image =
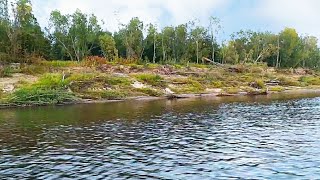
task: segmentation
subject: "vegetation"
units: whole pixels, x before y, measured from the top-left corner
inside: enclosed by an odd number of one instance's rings
[[[58,9],[52,12],[47,27],[40,27],[34,14],[31,0],[15,0],[9,8],[9,0],[0,0],[0,78],[7,77],[12,78],[13,82],[0,83],[0,95],[1,103],[7,103],[19,105],[67,103],[87,99],[123,99],[127,97],[144,95],[149,96],[162,96],[168,93],[180,94],[189,93],[202,93],[219,92],[229,94],[236,94],[243,92],[254,94],[270,91],[279,92],[287,88],[298,87],[320,86],[320,79],[318,75],[320,60],[320,51],[317,38],[307,35],[299,35],[294,28],[285,28],[280,33],[245,31],[240,31],[231,35],[229,41],[217,42],[218,34],[222,29],[219,18],[209,17],[209,25],[201,26],[199,21],[193,21],[183,24],[158,28],[156,24],[144,24],[140,19],[135,17],[120,26],[118,31],[112,33],[102,29],[100,20],[94,15],[85,14],[79,10],[70,14],[62,14]],[[139,81],[138,87],[133,85]],[[14,79],[18,77],[23,79]]]

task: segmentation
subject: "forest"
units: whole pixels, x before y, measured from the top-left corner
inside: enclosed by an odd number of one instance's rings
[[[256,32],[249,30],[241,30],[232,34],[229,40],[221,43],[217,41],[223,30],[219,18],[213,17],[208,17],[210,23],[206,26],[201,26],[199,21],[195,20],[176,26],[168,26],[161,28],[155,24],[146,24],[136,17],[125,23],[119,23],[119,30],[115,32],[104,30],[102,26],[108,27],[108,23],[104,25],[94,14],[85,14],[79,10],[70,14],[63,14],[58,10],[52,11],[47,27],[41,27],[33,13],[32,2],[28,0],[20,0],[10,3],[6,0],[1,0],[0,11],[0,60],[2,64],[10,62],[32,62],[32,59],[39,58],[47,60],[62,60],[81,61],[91,56],[103,57],[107,60],[117,62],[127,60],[135,62],[169,64],[204,63],[215,63],[228,64],[251,63],[265,63],[269,66],[281,68],[296,68],[300,67],[311,68],[319,68],[320,52],[318,46],[318,41],[316,37],[307,35],[301,35],[293,28],[285,28],[280,33],[264,32]]]

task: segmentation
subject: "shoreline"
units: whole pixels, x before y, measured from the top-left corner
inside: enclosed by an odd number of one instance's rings
[[[200,93],[178,94],[174,94],[163,96],[156,97],[154,96],[137,96],[129,97],[122,99],[115,100],[101,99],[102,100],[83,99],[78,101],[61,103],[55,104],[48,104],[36,105],[38,104],[22,105],[2,104],[0,105],[0,109],[26,108],[39,107],[44,107],[53,106],[51,107],[60,106],[76,105],[87,104],[100,104],[117,102],[136,101],[147,101],[164,100],[187,99],[199,98],[226,97],[241,97],[245,96],[248,97],[263,96],[268,97],[266,96],[278,94],[279,95],[284,94],[282,95],[295,94],[318,94],[320,98],[320,87],[316,88],[306,88],[296,87],[296,89],[290,89],[279,92],[271,92],[256,94],[252,94],[245,92],[241,92],[236,94],[218,93]]]

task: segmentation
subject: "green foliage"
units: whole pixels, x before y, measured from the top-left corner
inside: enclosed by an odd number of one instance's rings
[[[55,104],[66,103],[71,102],[76,100],[75,96],[71,93],[66,92],[61,90],[47,89],[36,88],[32,87],[27,87],[29,88],[22,88],[14,92],[12,96],[10,97],[9,102],[10,103],[16,105],[40,105]]]
[[[121,92],[117,90],[106,90],[102,91],[88,91],[81,95],[85,98],[97,99],[114,100],[120,100],[126,97],[127,97],[128,94],[126,92],[122,91]]]
[[[30,65],[22,65],[21,67],[21,71],[20,69],[21,73],[22,73],[26,74],[31,75],[43,74],[49,72],[50,68],[48,66],[44,66],[37,64],[32,64]]]
[[[153,86],[157,86],[162,87],[166,86],[166,83],[165,83],[163,78],[161,76],[153,74],[137,74],[139,75],[135,75],[135,79],[136,78],[140,81],[144,83],[146,83]]]
[[[309,85],[320,85],[320,79],[319,77],[309,76],[302,76],[299,80],[300,82],[307,83]]]
[[[285,88],[280,86],[273,86],[269,88],[269,91],[277,92],[281,92],[285,90]]]
[[[8,67],[2,67],[4,68],[0,68],[0,77],[11,77],[14,72],[14,70],[12,68]]]
[[[142,89],[137,89],[138,91],[148,95],[151,96],[159,97],[160,96],[164,94],[162,93],[157,90],[150,88],[140,88]]]
[[[71,61],[65,61],[58,60],[54,61],[45,61],[41,62],[41,64],[47,67],[61,68],[70,67],[75,67],[79,65],[77,62]]]
[[[300,86],[301,84],[300,82],[296,80],[289,77],[281,77],[279,78],[280,84],[280,85],[285,86]]]
[[[241,90],[237,87],[228,87],[230,88],[226,88],[224,89],[226,93],[231,94],[238,94],[240,91]]]
[[[255,82],[258,88],[260,89],[264,89],[265,87],[265,82],[261,79],[257,79]]]
[[[116,48],[116,43],[112,35],[106,34],[99,36],[99,41],[104,57],[108,59],[109,60],[114,60],[114,57],[118,55],[118,50]]]
[[[45,74],[40,77],[40,78],[36,83],[31,86],[44,89],[54,89],[58,90],[61,89],[65,89],[69,83],[68,81],[64,80],[63,79],[63,75],[61,74]]]

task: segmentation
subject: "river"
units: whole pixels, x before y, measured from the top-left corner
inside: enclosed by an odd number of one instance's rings
[[[130,101],[99,104],[11,109],[0,110],[0,179],[177,179],[320,179],[320,101],[319,94],[280,94],[279,95],[248,97],[200,98],[176,100]]]

